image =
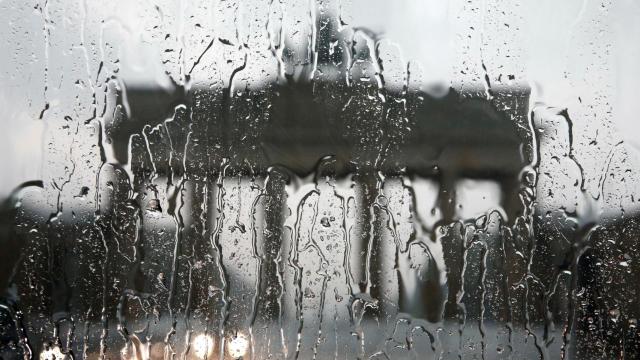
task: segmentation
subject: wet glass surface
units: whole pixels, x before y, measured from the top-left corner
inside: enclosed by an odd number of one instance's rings
[[[449,1],[281,0],[155,1],[133,2],[0,0],[0,154],[0,359],[635,359],[640,357],[640,167],[636,96],[640,6],[633,1]]]

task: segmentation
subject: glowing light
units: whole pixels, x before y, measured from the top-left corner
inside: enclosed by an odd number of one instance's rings
[[[160,344],[155,344],[152,346],[148,343],[141,342],[139,338],[135,334],[129,336],[129,342],[122,348],[121,353],[121,358],[125,360],[147,360],[151,358],[150,353],[151,348],[155,352],[157,352],[158,345],[163,346]],[[160,352],[160,356],[162,356],[162,352]]]
[[[40,360],[65,360],[69,359],[69,357],[61,351],[60,347],[56,346],[52,346],[54,347],[49,347],[44,349],[40,354]]]
[[[203,334],[198,334],[193,340],[191,345],[193,350],[194,355],[199,359],[204,359],[210,357],[213,351],[214,343],[214,339],[210,336]]]
[[[249,344],[249,343],[245,336],[241,334],[239,334],[228,341],[228,352],[231,357],[235,359],[241,358],[246,354]]]

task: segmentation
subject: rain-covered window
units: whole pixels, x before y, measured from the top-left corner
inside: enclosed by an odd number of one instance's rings
[[[640,81],[640,6],[637,1],[359,0],[0,0],[0,359],[303,359],[639,359],[640,355],[640,159],[638,85]]]

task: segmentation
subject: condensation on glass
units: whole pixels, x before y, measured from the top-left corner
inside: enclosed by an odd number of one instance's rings
[[[0,102],[3,130],[0,235],[0,359],[637,359],[640,355],[640,205],[640,161],[628,127],[634,86],[620,74],[639,60],[640,47],[628,49],[618,27],[640,34],[632,19],[640,9],[629,1],[408,1],[401,3],[363,0],[75,1],[0,0]]]

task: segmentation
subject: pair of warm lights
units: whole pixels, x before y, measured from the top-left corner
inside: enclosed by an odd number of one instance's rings
[[[214,345],[214,340],[211,336],[203,334],[199,334],[192,340],[192,348],[195,356],[199,359],[208,359],[212,356]],[[249,346],[249,342],[241,333],[228,340],[226,345],[228,354],[231,358],[236,359],[243,357],[246,353]]]

